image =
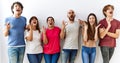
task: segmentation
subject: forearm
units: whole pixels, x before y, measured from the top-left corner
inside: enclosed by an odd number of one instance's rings
[[[4,30],[4,35],[5,37],[9,35],[9,30],[7,29]]]
[[[60,38],[63,39],[64,39],[65,35],[64,29],[62,29],[60,33]]]
[[[94,41],[96,42],[98,39],[98,30],[95,31]]]
[[[83,33],[83,41],[86,42],[88,38],[87,34],[87,30],[84,30]]]
[[[28,37],[27,35],[27,40],[30,41],[34,40],[33,39],[33,30],[30,30],[29,33]]]
[[[107,35],[113,38],[118,38],[119,36],[119,34],[115,33],[108,32]]]
[[[106,29],[102,32],[100,32],[100,38],[103,39],[108,32],[109,28]]]
[[[48,40],[46,34],[43,34],[43,43],[46,44],[48,43]]]

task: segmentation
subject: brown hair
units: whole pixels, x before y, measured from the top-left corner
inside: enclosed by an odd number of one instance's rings
[[[87,23],[88,21],[87,25],[88,23],[87,35],[88,35],[88,39],[86,40],[94,40],[95,30],[96,25],[97,27],[97,18],[95,14],[94,13],[90,13],[87,18]],[[94,16],[95,18],[95,23],[93,25],[93,29],[92,29],[90,24],[89,19],[90,16]]]
[[[106,18],[106,14],[104,12],[106,12],[109,8],[110,6],[114,11],[114,6],[109,4],[105,6],[104,6],[103,11],[103,13]]]
[[[29,21],[29,24],[31,24],[31,22],[34,18],[35,19],[37,20],[37,24],[36,28],[39,32],[40,33],[39,21],[38,20],[36,16],[32,16]],[[28,30],[29,32],[29,29]]]
[[[11,7],[11,10],[13,14],[14,14],[14,13],[13,9],[15,4],[19,5],[23,11],[23,7],[22,3],[21,3],[17,1],[18,2],[14,2]]]
[[[48,19],[51,18],[54,22],[54,18],[51,16],[47,17],[46,23],[47,21],[48,23]]]

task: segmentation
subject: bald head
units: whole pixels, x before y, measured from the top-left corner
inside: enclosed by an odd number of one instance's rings
[[[68,17],[70,21],[74,21],[75,15],[74,10],[70,9],[67,14],[67,18]]]

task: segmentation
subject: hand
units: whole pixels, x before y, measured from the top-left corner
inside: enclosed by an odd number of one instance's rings
[[[42,30],[43,34],[46,34],[46,29],[43,25]]]
[[[107,18],[109,19],[105,19],[107,20],[108,28],[112,27],[111,26],[111,20],[113,19]]]
[[[62,29],[64,30],[66,25],[63,19],[62,24]]]
[[[33,26],[30,24],[26,26],[26,29],[30,29],[31,30]]]
[[[83,25],[84,23],[84,21],[79,19],[78,20],[80,25]]]
[[[97,31],[98,29],[99,28],[101,24],[97,25],[95,28]]]
[[[9,30],[10,28],[10,24],[8,22],[6,25],[6,29]]]

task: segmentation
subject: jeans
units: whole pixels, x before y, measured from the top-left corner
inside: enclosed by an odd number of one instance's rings
[[[30,63],[41,63],[42,57],[42,53],[38,53],[40,54],[27,54],[28,59]]]
[[[9,47],[8,50],[9,63],[23,63],[24,55],[25,51],[25,47]]]
[[[94,63],[96,54],[96,47],[88,47],[82,46],[82,59],[83,63]]]
[[[75,58],[77,54],[77,49],[63,49],[62,52],[62,57],[61,62],[63,63],[67,63],[68,61],[69,58],[69,63],[74,63]]]
[[[103,63],[109,63],[110,60],[114,52],[114,47],[108,47],[102,46],[101,49],[101,51],[103,59]]]
[[[57,53],[53,54],[44,54],[45,63],[57,63],[60,55],[60,53]]]

